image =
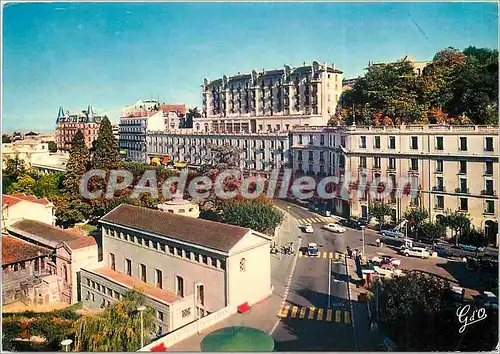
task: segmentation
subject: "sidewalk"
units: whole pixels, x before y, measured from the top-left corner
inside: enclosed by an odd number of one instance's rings
[[[206,335],[218,329],[230,326],[243,326],[256,328],[269,333],[273,328],[278,320],[277,315],[280,309],[285,296],[288,294],[288,285],[291,271],[293,266],[293,262],[297,255],[297,252],[293,255],[287,255],[281,254],[281,260],[278,254],[271,254],[271,283],[274,288],[272,295],[266,299],[257,304],[253,305],[251,310],[243,314],[236,314],[196,335],[194,335],[168,348],[168,351],[201,351],[200,346],[203,339]],[[298,250],[301,233],[296,220],[292,217],[289,223],[288,215],[285,211],[285,218],[283,223],[279,230],[279,237],[276,237],[275,243],[279,242],[278,246],[285,244],[293,240],[295,249]],[[289,232],[289,225],[290,225],[291,232]]]

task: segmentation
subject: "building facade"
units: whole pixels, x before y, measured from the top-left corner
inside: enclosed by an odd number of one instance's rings
[[[82,294],[88,294],[84,299],[84,307],[96,309],[113,301],[123,295],[126,290],[136,287],[142,290],[148,298],[148,302],[157,312],[157,328],[160,333],[169,332],[208,314],[215,312],[229,305],[238,305],[247,302],[251,305],[271,295],[270,268],[270,238],[252,230],[175,214],[128,205],[120,205],[101,219],[103,238],[104,266],[98,269],[85,269],[82,275]]]
[[[36,220],[49,225],[55,225],[55,212],[53,203],[45,198],[38,198],[33,195],[27,195],[24,193],[17,193],[12,195],[2,195],[2,230],[14,223],[25,218],[28,214],[31,219]]]
[[[57,148],[63,150],[67,150],[71,149],[72,140],[78,129],[79,129],[83,132],[85,144],[90,149],[94,140],[97,139],[99,127],[102,120],[105,116],[95,114],[91,105],[89,105],[87,109],[79,113],[74,114],[70,114],[69,111],[65,112],[61,106],[59,110],[56,122],[56,140]]]
[[[294,125],[325,125],[328,121],[329,117],[335,113],[342,89],[342,71],[336,69],[333,63],[330,67],[327,63],[321,64],[315,61],[311,64],[293,68],[287,65],[282,69],[256,71],[246,74],[239,73],[233,76],[227,76],[211,81],[205,78],[202,88],[202,100],[203,104],[202,117],[193,119],[193,130],[200,132],[219,132],[230,133],[249,132],[253,133],[289,131]]]
[[[407,55],[398,60],[397,62],[408,62],[411,66],[412,67],[415,74],[419,76],[423,74],[423,71],[425,67],[431,63],[430,61],[416,61],[415,57]],[[369,61],[368,66],[369,67],[383,65],[392,64],[390,63],[378,63]]]
[[[157,158],[163,161],[186,164],[191,167],[199,167],[209,162],[212,157],[211,146],[217,146],[228,145],[240,150],[240,168],[245,172],[267,174],[274,169],[288,168],[290,159],[289,136],[287,132],[260,133],[220,133],[212,132],[208,133],[195,131],[188,129],[169,132],[151,132],[147,137],[148,161]]]
[[[395,218],[399,220],[409,207],[422,207],[428,210],[430,219],[434,221],[442,217],[448,209],[452,211],[459,210],[469,213],[474,226],[496,235],[498,212],[498,126],[488,126],[402,125],[398,127],[359,127],[355,126],[335,127],[297,127],[292,134],[293,166],[297,174],[309,174],[320,177],[327,175],[340,176],[350,172],[353,184],[363,184],[363,180],[369,182],[378,177],[387,177],[399,184],[399,181],[407,181],[418,190],[417,198],[389,196],[385,201],[393,205]],[[333,199],[332,205],[336,213],[348,216],[367,216],[369,206],[372,201],[368,194],[360,199],[356,198],[349,200]]]

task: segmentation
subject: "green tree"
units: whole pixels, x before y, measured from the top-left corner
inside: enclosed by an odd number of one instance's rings
[[[29,195],[33,194],[33,190],[35,186],[36,182],[31,176],[27,175],[23,175],[18,177],[17,181],[13,183],[9,186],[7,190],[7,194],[21,193],[25,193]]]
[[[54,196],[60,195],[62,190],[64,177],[64,173],[60,172],[55,173],[47,174],[41,174],[38,178],[35,184],[32,189],[33,193],[38,197],[45,198],[51,198]]]
[[[458,210],[453,212],[448,210],[444,219],[445,225],[454,231],[456,246],[458,246],[462,234],[470,229],[471,221],[468,214]]]
[[[404,219],[408,221],[408,230],[412,235],[416,235],[422,223],[427,219],[429,215],[427,211],[428,210],[422,209],[424,208],[414,209],[413,208],[408,210],[403,215]]]
[[[421,239],[430,239],[433,241],[444,238],[446,235],[446,226],[441,223],[424,222],[419,226],[418,231],[418,238]]]
[[[104,117],[100,125],[97,138],[95,141],[95,150],[92,157],[92,161],[91,165],[93,169],[110,170],[117,169],[120,165],[120,159],[116,140],[113,134],[111,123],[107,117]]]
[[[57,151],[57,145],[54,141],[50,141],[49,140],[48,145],[49,152],[56,153]]]
[[[271,204],[260,200],[235,200],[221,203],[220,208],[223,222],[238,226],[249,228],[267,234],[273,234],[275,229],[281,222],[283,218],[283,214]]]
[[[84,136],[81,130],[79,128],[73,139],[68,162],[66,166],[66,171],[63,183],[63,187],[64,192],[70,195],[74,198],[80,198],[79,187],[81,178],[88,168],[90,155],[84,141]]]
[[[379,221],[380,225],[381,230],[384,223],[385,216],[390,216],[392,212],[392,209],[390,205],[383,203],[374,203],[370,205],[369,210],[369,214],[374,217]]]
[[[4,159],[3,170],[4,175],[9,176],[16,178],[21,176],[27,173],[27,169],[24,160],[20,159],[18,155],[14,155],[16,156],[13,158],[9,157],[9,158]]]
[[[141,345],[141,331],[137,329],[141,328],[141,322],[140,315],[137,310],[138,306],[146,304],[144,295],[137,291],[130,291],[125,295],[123,299],[111,305],[102,312],[88,315],[81,317],[75,324],[76,331],[75,340],[75,349],[78,351],[102,351],[106,352],[113,351],[137,351]],[[143,311],[144,341],[147,344],[150,334],[154,332],[155,313],[153,309],[147,306],[146,310]]]
[[[200,118],[201,116],[201,115],[197,106],[193,108],[188,110],[188,111],[186,114],[186,119],[185,124],[183,128],[192,128],[193,126],[193,118]]]
[[[12,141],[12,137],[10,135],[6,134],[2,134],[2,143],[11,143]]]

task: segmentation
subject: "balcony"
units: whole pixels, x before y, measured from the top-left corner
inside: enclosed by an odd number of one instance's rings
[[[437,169],[433,172],[436,174],[442,174],[443,172],[443,170],[441,169]]]
[[[436,205],[435,204],[434,210],[444,210],[444,206]]]
[[[493,170],[486,170],[483,175],[484,176],[493,176]]]
[[[496,195],[496,191],[495,190],[487,189],[485,190],[481,190],[481,195],[495,196]]]
[[[455,191],[455,193],[462,194],[469,194],[469,188],[456,188]]]
[[[433,186],[432,189],[432,191],[441,192],[446,192],[446,188],[443,186]]]
[[[489,210],[485,209],[483,213],[485,215],[494,215],[494,213],[495,215],[494,210]]]
[[[419,173],[419,170],[414,168],[410,168],[408,171],[408,173],[414,175]]]

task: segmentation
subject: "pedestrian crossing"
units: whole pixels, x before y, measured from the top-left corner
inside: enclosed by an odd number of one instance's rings
[[[299,258],[304,258],[323,259],[332,259],[339,260],[344,259],[344,254],[338,252],[334,252],[320,251],[317,256],[309,256],[307,253],[299,252],[298,255]]]
[[[297,219],[297,220],[301,225],[305,224],[322,223],[331,223],[336,222],[339,220],[337,218],[333,217],[325,217],[319,216],[317,217],[305,218]]]
[[[317,308],[313,307],[308,307],[294,306],[287,304],[281,308],[277,316],[281,318],[302,319],[320,321],[332,322],[339,323],[344,323],[349,324],[351,321],[351,315],[348,310],[330,309]]]

